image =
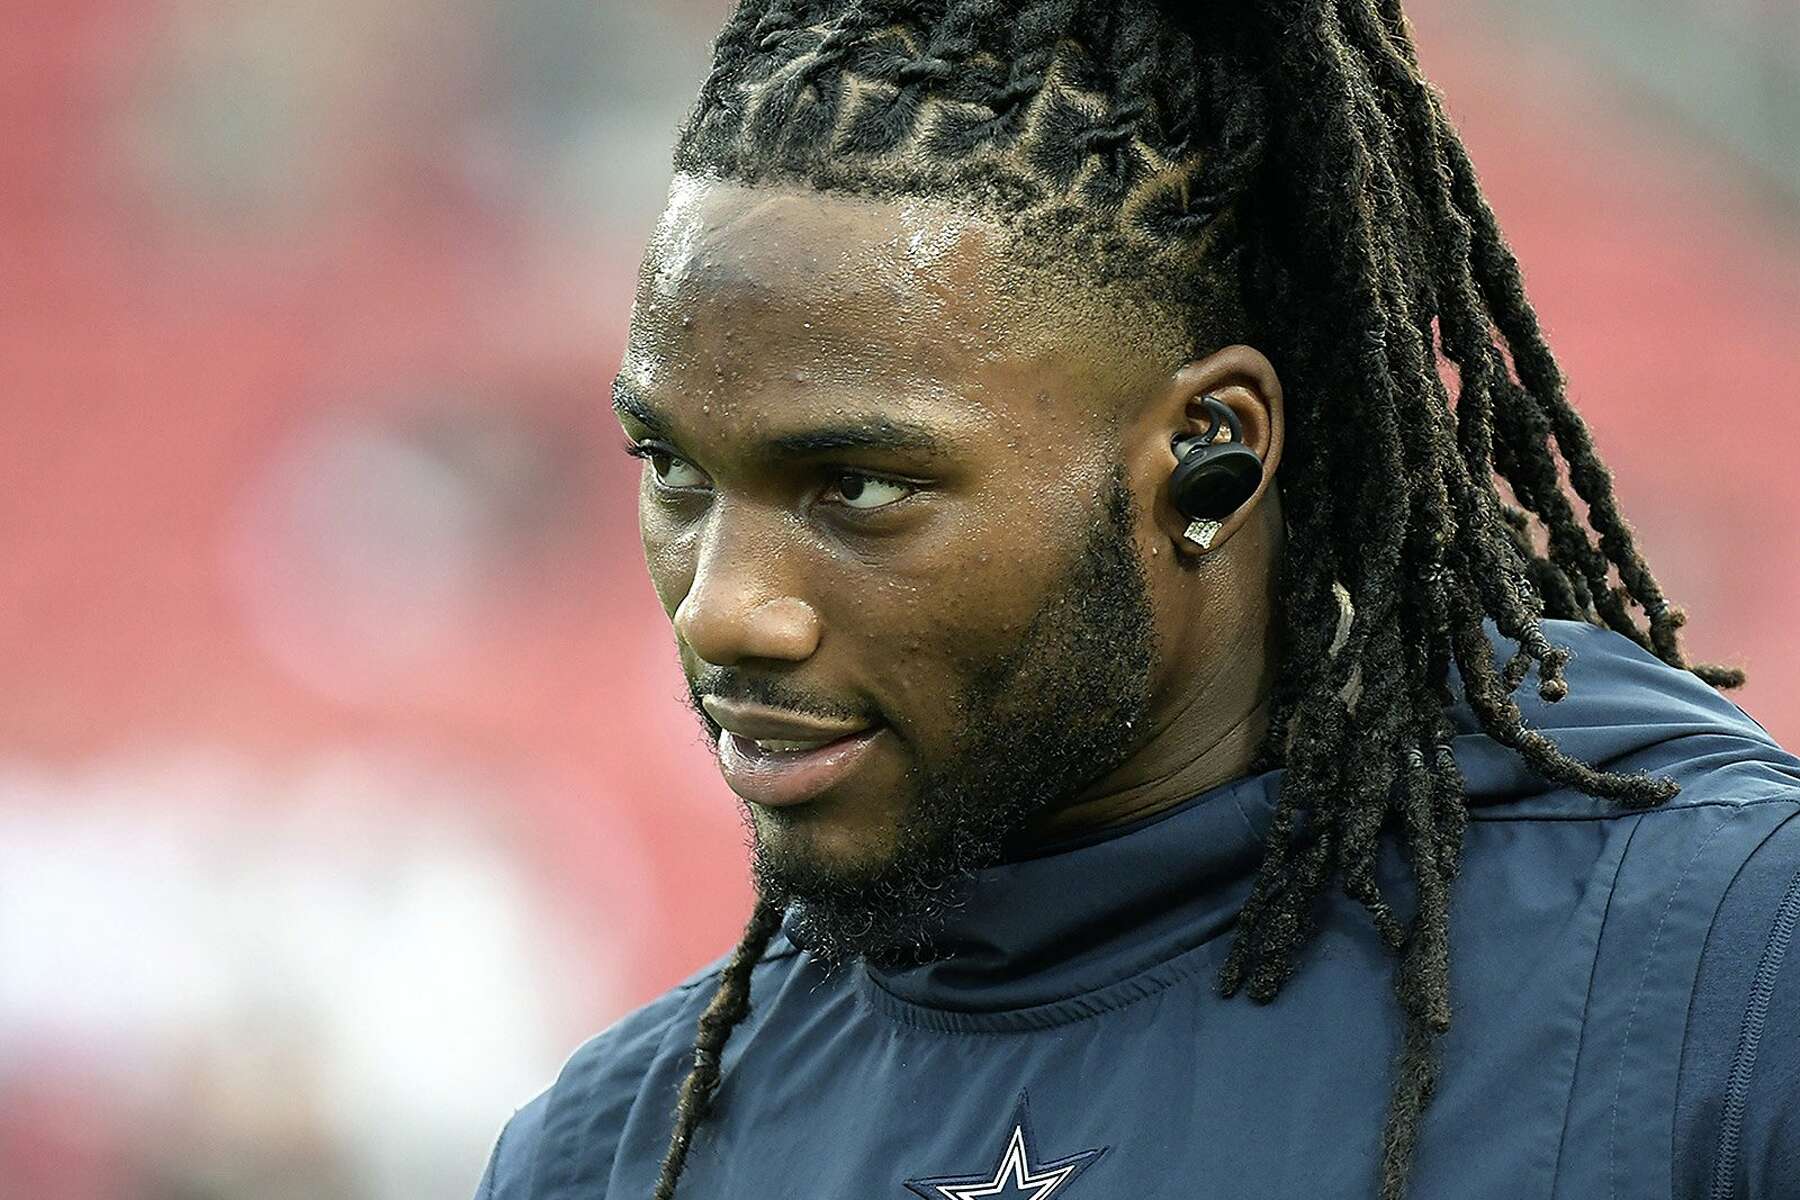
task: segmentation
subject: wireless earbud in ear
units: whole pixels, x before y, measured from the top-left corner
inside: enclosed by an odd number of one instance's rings
[[[1171,446],[1178,460],[1170,481],[1171,499],[1177,509],[1191,519],[1185,535],[1201,547],[1208,550],[1223,521],[1253,496],[1261,480],[1264,465],[1259,454],[1244,444],[1241,424],[1228,406],[1209,394],[1201,402],[1210,422],[1205,432],[1173,438]],[[1223,425],[1230,430],[1230,442],[1213,443]]]

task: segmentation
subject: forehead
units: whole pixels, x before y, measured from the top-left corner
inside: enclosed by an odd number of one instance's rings
[[[670,197],[650,246],[649,260],[657,266],[653,282],[665,288],[692,277],[728,285],[784,277],[859,291],[866,286],[908,296],[945,272],[972,283],[982,276],[981,266],[1005,245],[1006,234],[997,223],[946,202],[911,198],[887,201],[793,186],[752,185],[680,175],[671,184]]]
[[[810,380],[853,382],[874,372],[927,376],[949,382],[998,368],[1117,376],[1122,352],[1173,367],[1180,335],[1171,317],[1124,295],[1082,286],[1076,276],[1019,263],[1011,253],[1012,234],[997,221],[956,203],[922,198],[876,199],[793,186],[749,185],[680,175],[643,259],[624,373],[653,389],[657,374],[705,368],[718,372],[781,373]]]
[[[883,202],[801,188],[752,186],[680,176],[671,187],[670,200],[646,252],[635,315],[653,321],[663,313],[699,320],[703,315],[772,333],[795,318],[822,337],[836,331],[850,341],[870,341],[899,350],[901,342],[920,349],[965,332],[968,314],[1001,308],[1006,294],[1000,276],[1006,235],[996,223],[945,204],[922,200]],[[678,339],[680,329],[650,330]]]

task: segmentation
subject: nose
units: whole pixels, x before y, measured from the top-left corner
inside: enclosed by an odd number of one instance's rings
[[[820,620],[814,607],[782,584],[780,551],[764,539],[726,538],[723,521],[715,520],[703,538],[692,584],[672,617],[677,636],[702,660],[716,666],[730,666],[750,658],[802,662],[816,651],[820,636]]]

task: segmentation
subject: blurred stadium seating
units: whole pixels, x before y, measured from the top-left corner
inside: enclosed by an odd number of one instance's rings
[[[635,539],[633,478],[607,407],[639,247],[660,204],[670,134],[700,75],[722,4],[571,0],[266,4],[250,0],[66,0],[16,9],[0,21],[0,412],[0,987],[0,1194],[44,1200],[400,1200],[468,1194],[496,1129],[582,1038],[719,952],[748,904],[737,815],[698,740]],[[1565,366],[1665,585],[1692,610],[1691,650],[1753,668],[1740,702],[1778,736],[1800,742],[1800,644],[1791,617],[1800,571],[1800,217],[1794,141],[1800,28],[1791,4],[1428,2],[1413,4],[1424,59],[1465,131]]]

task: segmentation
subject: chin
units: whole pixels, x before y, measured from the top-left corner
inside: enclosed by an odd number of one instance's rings
[[[853,884],[878,876],[892,866],[898,849],[898,829],[892,823],[868,821],[866,813],[849,814],[840,806],[816,802],[778,809],[748,804],[757,860],[788,878],[817,880],[834,885]]]

